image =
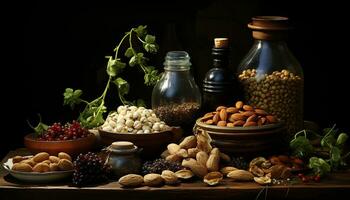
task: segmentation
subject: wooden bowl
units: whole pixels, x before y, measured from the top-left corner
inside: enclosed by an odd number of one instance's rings
[[[86,137],[73,140],[51,141],[40,141],[34,138],[33,134],[29,134],[24,137],[24,144],[27,149],[31,152],[35,154],[41,152],[46,152],[50,154],[51,155],[56,155],[60,152],[65,152],[74,157],[81,153],[85,153],[92,149],[95,143],[96,139],[95,135],[94,134],[90,134]]]
[[[142,158],[155,158],[159,157],[162,152],[166,149],[169,143],[177,142],[181,139],[182,133],[182,129],[179,127],[172,127],[171,129],[157,133],[145,134],[116,133],[105,131],[101,129],[98,129],[101,143],[105,146],[109,146],[112,143],[116,141],[129,141],[133,143],[140,148],[142,148],[141,155]]]
[[[271,124],[261,126],[247,127],[221,127],[213,125],[208,125],[202,122],[200,117],[196,122],[196,129],[205,130],[211,136],[213,145],[218,148],[225,153],[230,154],[243,155],[247,155],[251,156],[256,155],[262,155],[280,151],[285,147],[285,143],[283,140],[283,134],[285,133],[286,129],[283,123]]]

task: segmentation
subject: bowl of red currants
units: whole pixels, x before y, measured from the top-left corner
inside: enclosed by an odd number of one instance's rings
[[[29,134],[24,137],[24,142],[25,146],[30,152],[35,153],[42,152],[46,152],[50,154],[57,154],[60,152],[65,152],[73,156],[83,153],[87,152],[93,148],[95,143],[96,139],[95,135],[85,128],[81,126],[80,122],[74,121],[71,123],[67,123],[63,125],[60,123],[55,123],[50,126],[44,131],[40,134]]]

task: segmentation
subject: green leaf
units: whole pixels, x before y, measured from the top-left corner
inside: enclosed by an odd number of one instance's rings
[[[114,77],[116,76],[118,72],[124,68],[125,68],[126,64],[118,60],[112,59],[112,57],[110,57],[108,62],[107,69],[107,71],[106,69],[108,75]]]
[[[146,31],[147,26],[144,26],[140,25],[135,29],[134,30],[137,34],[138,37],[143,38],[144,38],[144,37],[147,33],[147,29]]]
[[[129,66],[134,67],[137,63],[137,55],[134,55],[134,57],[133,55],[129,61]]]
[[[330,152],[331,163],[334,168],[336,168],[340,165],[341,159],[341,150],[337,147],[333,147]]]
[[[337,146],[343,146],[346,142],[348,138],[348,135],[345,133],[341,133],[340,135],[339,133],[336,143]]]
[[[154,43],[156,38],[154,37],[156,36],[150,35],[146,35],[145,40],[146,43],[153,44]]]
[[[331,171],[331,167],[326,161],[321,158],[313,157],[312,156],[309,160],[309,162],[308,167],[313,170],[315,174],[318,174],[322,176],[330,172]]]
[[[308,157],[313,151],[313,147],[309,141],[305,136],[298,136],[290,142],[290,147],[292,150],[294,155],[300,157]]]
[[[118,78],[114,80],[114,83],[117,85],[119,94],[123,96],[127,94],[128,94],[129,90],[129,84],[123,79],[119,77]]]
[[[82,94],[83,93],[82,90],[78,89],[74,91],[72,88],[66,88],[64,94],[63,92],[64,100],[64,105],[68,105],[73,109],[75,105],[79,104],[82,100],[80,97]]]
[[[130,46],[125,52],[125,54],[124,55],[129,58],[133,56],[134,55],[133,50]]]
[[[153,44],[145,43],[143,46],[146,51],[146,52],[153,53],[157,53],[158,49],[158,46],[155,44]]]

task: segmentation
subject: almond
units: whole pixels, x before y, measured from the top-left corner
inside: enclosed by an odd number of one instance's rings
[[[18,163],[26,159],[27,158],[25,158],[21,156],[16,156],[12,158],[12,163]]]
[[[50,171],[50,167],[49,164],[42,162],[37,164],[33,167],[33,171],[36,172],[41,172],[39,173],[43,172],[47,172]]]
[[[190,169],[196,176],[200,177],[204,177],[207,173],[207,168],[204,166],[200,164],[195,160],[191,158],[187,159],[184,159],[182,163],[182,166],[190,168]]]
[[[227,174],[227,177],[234,179],[236,181],[252,181],[254,177],[254,175],[248,171],[244,170],[234,170]]]
[[[159,186],[164,183],[162,182],[164,181],[160,174],[150,173],[152,174],[148,174],[144,176],[144,184],[148,186]]]
[[[167,161],[176,162],[181,162],[182,158],[182,157],[176,154],[172,154],[174,155],[170,155],[165,158]]]
[[[226,112],[232,114],[239,112],[239,109],[235,107],[230,107],[226,109]]]
[[[33,161],[33,158],[28,159],[24,160],[23,160],[19,163],[24,163],[28,164],[32,167],[34,167],[37,163]]]
[[[181,170],[180,170],[176,172],[175,171],[175,175],[179,178],[184,179],[189,179],[193,177],[194,175],[192,171],[185,169]]]
[[[268,114],[265,110],[261,109],[255,109],[255,113],[258,115],[263,116],[269,115]]]
[[[239,113],[234,113],[236,114],[232,114],[229,119],[229,121],[233,122],[236,121],[241,120],[245,120],[246,118],[243,114]]]
[[[247,122],[242,126],[244,127],[257,126],[257,123],[255,122]]]
[[[24,172],[32,172],[33,170],[31,166],[32,165],[30,165],[26,163],[16,163],[12,166],[12,170]]]
[[[228,123],[227,122],[226,127],[230,127],[230,128],[234,127],[234,124],[232,123]]]
[[[239,170],[237,168],[229,166],[221,168],[220,172],[225,175],[226,175],[232,171]]]
[[[209,156],[209,157],[207,161],[206,166],[208,170],[208,171],[212,172],[213,171],[217,171],[219,170],[219,166],[220,158],[219,154],[213,153],[212,152]],[[216,147],[215,149],[217,149]]]
[[[195,136],[193,135],[185,137],[183,141],[179,144],[180,148],[184,149],[195,148],[197,144],[197,140]]]
[[[226,123],[227,118],[227,114],[226,109],[221,109],[220,114],[219,113],[221,121],[225,121]]]
[[[275,117],[271,115],[267,115],[266,118],[269,123],[277,123],[277,121],[276,117]]]
[[[253,115],[254,115],[256,114],[252,111],[243,111],[245,112],[241,112],[243,113],[241,114],[247,118]]]
[[[197,148],[200,150],[204,151],[208,153],[212,150],[212,147],[210,143],[210,139],[206,136],[204,135],[206,135],[206,131],[202,131],[204,132],[198,134],[197,137]]]
[[[188,152],[188,157],[193,158],[195,158],[197,153],[200,151],[198,148],[191,148],[187,150]]]
[[[166,170],[162,171],[161,177],[162,177],[166,185],[173,185],[178,183],[178,178],[175,173],[169,170]]]
[[[65,171],[71,170],[73,169],[73,165],[71,161],[67,159],[61,159],[58,164],[58,168],[59,166],[60,170]]]
[[[49,154],[45,152],[42,152],[37,154],[33,157],[33,161],[37,163],[41,162],[45,160],[48,160],[50,155]]]
[[[119,184],[125,187],[136,187],[141,186],[144,181],[144,179],[141,175],[133,174],[130,174],[126,175],[122,177],[118,180]]]
[[[171,155],[176,154],[176,152],[180,150],[181,149],[180,146],[174,143],[172,143],[167,146],[168,151]]]
[[[236,121],[233,123],[234,127],[241,126],[243,126],[245,123],[245,121],[241,120],[237,120],[239,121]]]
[[[50,159],[51,163],[58,163],[60,159],[61,158],[59,158],[55,156],[49,156],[49,161]]]
[[[216,113],[213,118],[213,123],[216,124],[217,124],[220,118],[219,113]]]
[[[222,109],[226,109],[226,107],[224,106],[218,106],[216,109],[216,111],[221,111]]]
[[[248,105],[244,105],[243,108],[243,110],[248,111],[253,111],[254,109],[252,106]]]
[[[203,151],[201,151],[197,153],[196,158],[196,159],[198,163],[204,166],[206,166],[206,163],[209,157],[207,153]]]
[[[188,153],[186,149],[181,149],[175,154],[183,158],[187,158],[188,157]]]
[[[227,123],[225,122],[227,121],[220,121],[216,124],[218,125],[216,126],[225,127]]]
[[[258,116],[254,114],[252,115],[251,116],[247,118],[246,122],[257,122]]]
[[[205,120],[205,124],[212,125],[214,124],[214,121],[210,119],[206,121]]]
[[[70,155],[64,152],[60,152],[58,155],[58,158],[62,159],[66,159],[70,161],[72,161],[72,159]]]
[[[51,171],[59,171],[59,168],[58,163],[51,163],[49,164],[50,170]]]
[[[235,105],[237,109],[241,109],[243,106],[244,105],[242,101],[237,101]]]
[[[219,184],[222,179],[223,179],[223,175],[219,172],[212,172],[208,173],[204,178],[203,181],[209,185],[211,186]]]
[[[212,119],[214,115],[213,113],[209,113],[205,114],[202,118],[202,121],[205,121],[209,119]]]

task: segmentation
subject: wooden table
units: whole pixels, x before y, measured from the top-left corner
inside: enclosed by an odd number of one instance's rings
[[[333,199],[338,199],[341,197],[345,198],[350,195],[350,170],[346,171],[333,173],[330,177],[324,179],[319,183],[315,183],[284,185],[277,185],[265,187],[252,182],[244,183],[233,182],[225,179],[221,185],[214,187],[210,187],[199,181],[192,183],[182,183],[178,186],[148,187],[143,187],[132,189],[127,189],[121,188],[117,182],[112,182],[107,184],[94,187],[88,187],[78,188],[67,185],[67,183],[59,183],[47,185],[37,185],[20,183],[11,176],[7,174],[6,170],[1,169],[0,174],[0,200],[29,199],[38,200],[42,199],[49,200],[60,199],[58,200],[79,199],[83,200],[98,199],[126,199],[130,200],[135,199],[165,199],[169,200],[202,199],[228,199],[232,200],[239,199],[256,199],[260,193],[259,199],[269,199]],[[23,155],[24,149],[12,151],[4,158],[2,162],[15,155]]]

